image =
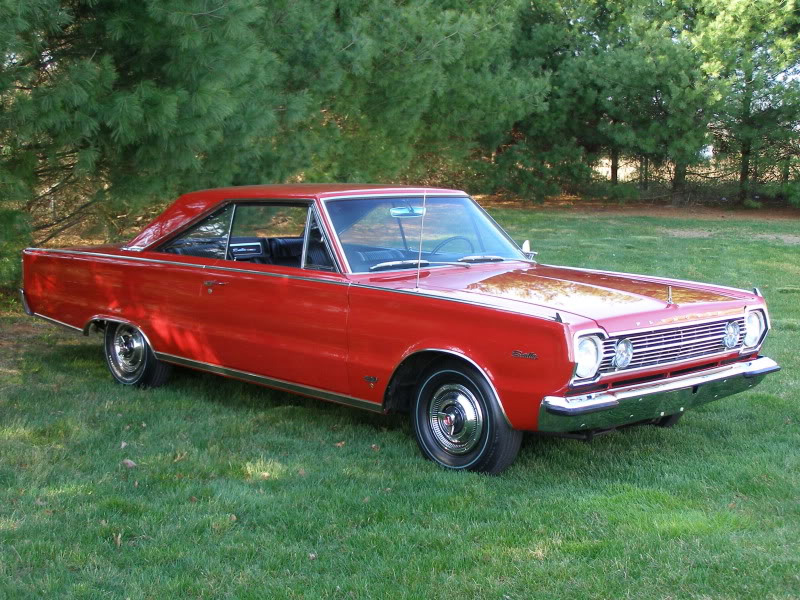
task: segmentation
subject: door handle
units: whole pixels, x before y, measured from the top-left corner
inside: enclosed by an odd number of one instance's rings
[[[227,285],[227,282],[218,281],[214,280],[207,280],[203,282],[206,287],[217,286]]]

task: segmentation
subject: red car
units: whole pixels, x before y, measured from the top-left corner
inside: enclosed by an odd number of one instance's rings
[[[422,454],[445,467],[497,473],[514,461],[524,430],[588,437],[621,426],[642,423],[671,426],[687,409],[755,386],[779,365],[758,353],[770,327],[766,305],[760,293],[700,283],[538,264],[524,243],[522,250],[465,192],[445,189],[352,185],[275,185],[206,190],[183,195],[127,245],[25,250],[22,301],[26,312],[83,332],[104,331],[106,363],[115,379],[126,386],[159,386],[167,380],[171,365],[180,365],[378,412],[409,411]]]

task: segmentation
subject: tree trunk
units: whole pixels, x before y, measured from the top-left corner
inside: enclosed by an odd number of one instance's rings
[[[743,205],[748,197],[749,187],[749,179],[751,152],[751,144],[749,140],[742,143],[741,152],[740,174],[739,179],[738,204]]]
[[[685,199],[686,186],[685,185],[687,168],[687,164],[683,162],[676,162],[673,176],[672,187],[672,202],[673,206],[679,206],[684,203]]]
[[[783,187],[786,187],[788,185],[790,177],[790,160],[788,157],[783,160],[781,168],[781,182]]]
[[[612,185],[618,185],[619,156],[619,152],[617,148],[613,148],[611,151],[611,181]]]
[[[642,190],[646,191],[649,187],[649,157],[643,156],[640,163],[640,186]]]

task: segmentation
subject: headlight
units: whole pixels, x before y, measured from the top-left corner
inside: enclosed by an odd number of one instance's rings
[[[765,317],[762,311],[752,311],[747,314],[745,321],[745,329],[744,346],[748,347],[752,347],[758,344],[761,339],[766,327]]]
[[[727,349],[733,349],[738,344],[740,333],[740,327],[736,321],[731,321],[726,324],[723,342]]]
[[[599,368],[602,356],[602,346],[600,340],[595,336],[580,338],[577,344],[575,353],[576,367],[575,374],[577,379],[584,379],[593,377]]]

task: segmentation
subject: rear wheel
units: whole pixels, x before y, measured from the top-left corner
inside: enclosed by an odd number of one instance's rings
[[[447,468],[464,469],[495,474],[500,472],[512,463],[518,453],[523,433],[513,429],[506,421],[494,392],[484,377],[475,369],[459,361],[447,360],[433,365],[422,376],[414,394],[411,414],[412,424],[419,447],[426,457]]]
[[[124,323],[108,323],[105,330],[104,345],[104,352],[107,365],[113,377],[121,384],[142,387],[157,387],[166,383],[171,369],[169,365],[157,359],[141,331],[132,325]]]

